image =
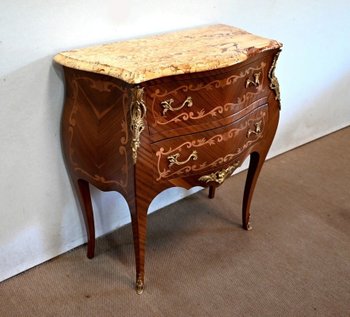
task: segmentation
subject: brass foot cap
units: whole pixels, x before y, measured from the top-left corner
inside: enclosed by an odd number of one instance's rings
[[[144,289],[144,284],[142,280],[140,279],[138,279],[136,283],[136,292],[139,296],[140,295],[143,293]]]
[[[250,231],[253,229],[253,228],[250,223],[250,221],[244,228],[245,230]]]

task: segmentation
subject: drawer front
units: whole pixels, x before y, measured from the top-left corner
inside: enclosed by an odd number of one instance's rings
[[[268,105],[263,105],[237,121],[227,126],[220,128],[190,135],[173,138],[158,142],[152,144],[152,149],[155,157],[154,162],[155,162],[156,180],[168,179],[193,175],[215,168],[235,160],[239,155],[249,147],[259,141],[263,136],[268,117]]]
[[[191,131],[201,131],[208,128],[208,123],[210,123],[210,128],[218,127],[232,122],[247,114],[251,109],[243,111],[256,101],[267,96],[268,86],[268,70],[271,62],[268,55],[266,58],[258,60],[253,63],[241,65],[228,72],[205,77],[182,80],[178,80],[174,77],[172,82],[147,87],[146,92],[146,103],[148,107],[148,120],[150,136],[159,133],[164,135],[164,131],[172,130],[182,131],[177,135],[186,134],[186,128],[191,128]],[[224,118],[235,116],[234,120],[228,121]]]

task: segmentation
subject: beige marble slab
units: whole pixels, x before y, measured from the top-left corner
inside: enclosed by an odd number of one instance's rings
[[[131,84],[136,84],[145,81],[166,76],[203,71],[221,68],[233,65],[243,61],[258,51],[263,51],[278,48],[282,46],[279,42],[257,36],[240,29],[226,25],[221,24],[142,38],[68,51],[57,54],[53,59],[58,63],[71,68],[109,75],[118,78]]]

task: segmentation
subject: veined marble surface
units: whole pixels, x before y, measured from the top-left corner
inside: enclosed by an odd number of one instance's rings
[[[221,24],[142,38],[68,51],[57,54],[53,59],[58,63],[68,67],[91,72],[105,74],[122,80],[131,84],[136,84],[153,79],[166,76],[210,70],[234,65],[261,51],[278,48],[282,46],[279,42],[257,36],[240,29],[226,25]]]

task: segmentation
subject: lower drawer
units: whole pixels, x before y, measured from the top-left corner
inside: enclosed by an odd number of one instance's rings
[[[266,104],[256,109],[240,119],[229,125],[211,130],[164,140],[152,144],[153,155],[155,156],[154,161],[157,181],[174,178],[195,175],[207,170],[219,167],[234,160],[244,151],[253,144],[257,142],[263,137],[266,124],[268,117],[268,105]]]

